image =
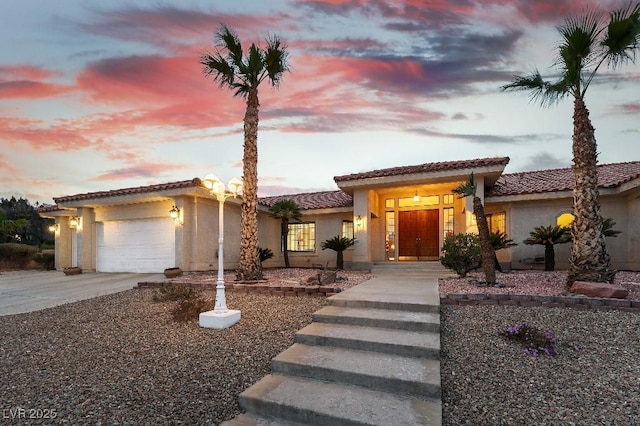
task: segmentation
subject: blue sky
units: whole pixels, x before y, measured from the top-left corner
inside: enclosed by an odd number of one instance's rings
[[[510,156],[507,172],[564,167],[571,165],[572,101],[569,97],[556,106],[544,110],[524,93],[503,93],[499,88],[517,74],[527,74],[536,67],[546,76],[552,77],[558,26],[566,15],[580,13],[586,3],[610,10],[625,5],[626,1],[577,2],[572,0],[490,0],[374,1],[354,0],[270,1],[258,7],[254,1],[73,1],[0,0],[4,16],[0,34],[0,197],[23,196],[32,202],[51,203],[53,197],[190,179],[213,172],[224,180],[241,175],[244,102],[203,76],[198,57],[213,48],[213,36],[222,22],[238,31],[243,43],[262,42],[267,34],[276,34],[288,45],[292,68],[278,89],[260,88],[259,195],[269,195],[335,189],[334,176],[388,167],[495,156]],[[631,63],[615,71],[604,69],[586,95],[598,142],[601,163],[640,160],[640,66]]]

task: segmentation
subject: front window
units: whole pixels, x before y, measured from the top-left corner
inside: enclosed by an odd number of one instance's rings
[[[499,212],[486,215],[487,221],[489,228],[490,233],[502,232],[500,233],[506,233],[506,212]]]
[[[310,252],[315,251],[315,222],[308,222],[306,223],[293,223],[288,225],[288,250],[294,252]]]
[[[454,231],[454,207],[449,207],[447,208],[443,208],[443,224],[444,238],[453,235]]]
[[[342,222],[342,237],[349,239],[353,239],[354,237],[354,225],[353,221],[346,221],[346,220]]]

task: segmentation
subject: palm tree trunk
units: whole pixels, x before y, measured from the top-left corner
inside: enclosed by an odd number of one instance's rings
[[[288,253],[288,219],[282,219],[281,226],[281,234],[283,251],[285,264],[285,268],[290,268],[290,263]]]
[[[576,97],[574,105],[573,155],[574,195],[574,219],[571,230],[573,242],[570,252],[570,264],[567,282],[569,287],[576,281],[614,282],[615,271],[611,269],[609,255],[606,248],[605,238],[602,232],[602,219],[600,211],[597,170],[597,148],[594,130],[589,117],[589,112],[582,98]]]
[[[545,250],[545,271],[554,271],[555,269],[555,251],[554,244],[552,243],[546,243],[544,244]]]
[[[495,258],[495,251],[490,241],[490,234],[483,205],[479,197],[474,196],[473,200],[474,212],[478,228],[479,235],[482,254],[482,265],[485,276],[486,284],[490,286],[496,285]]]
[[[262,272],[258,253],[257,198],[257,170],[258,154],[257,145],[259,102],[257,89],[253,89],[248,93],[246,113],[244,119],[244,142],[243,165],[243,200],[241,208],[241,247],[238,272],[238,279],[243,280],[257,280],[262,279]]]
[[[344,260],[343,251],[337,251],[336,268],[337,270],[341,270],[344,269]]]

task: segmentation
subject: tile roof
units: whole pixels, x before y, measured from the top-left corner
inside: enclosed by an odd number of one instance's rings
[[[329,191],[284,195],[265,197],[261,197],[259,200],[259,204],[267,207],[272,207],[276,201],[290,199],[295,201],[302,210],[347,207],[353,206],[353,200],[351,196],[345,192],[339,190],[335,191]]]
[[[479,159],[426,163],[417,165],[396,167],[376,170],[360,173],[351,174],[333,177],[335,182],[340,182],[354,180],[402,175],[423,173],[445,171],[459,170],[489,166],[506,166],[510,160],[509,157],[493,157]]]
[[[487,195],[492,196],[519,195],[573,190],[574,185],[572,168],[567,168],[522,172],[502,175]],[[640,177],[640,161],[598,165],[598,175],[599,187],[612,188]]]
[[[56,204],[68,202],[92,199],[126,195],[135,194],[149,193],[167,190],[201,186],[204,187],[201,180],[198,177],[188,180],[153,185],[128,188],[106,191],[102,191],[79,194],[55,198],[53,199]]]

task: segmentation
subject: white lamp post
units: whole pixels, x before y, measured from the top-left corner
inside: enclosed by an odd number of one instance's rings
[[[218,274],[216,286],[216,297],[214,310],[200,313],[199,318],[200,327],[222,329],[232,326],[240,320],[242,313],[238,310],[229,310],[226,305],[224,273],[224,201],[232,195],[235,199],[242,187],[242,182],[236,178],[232,178],[227,185],[228,189],[225,186],[215,175],[209,174],[204,179],[203,183],[216,198],[219,203],[219,228],[218,251]]]

